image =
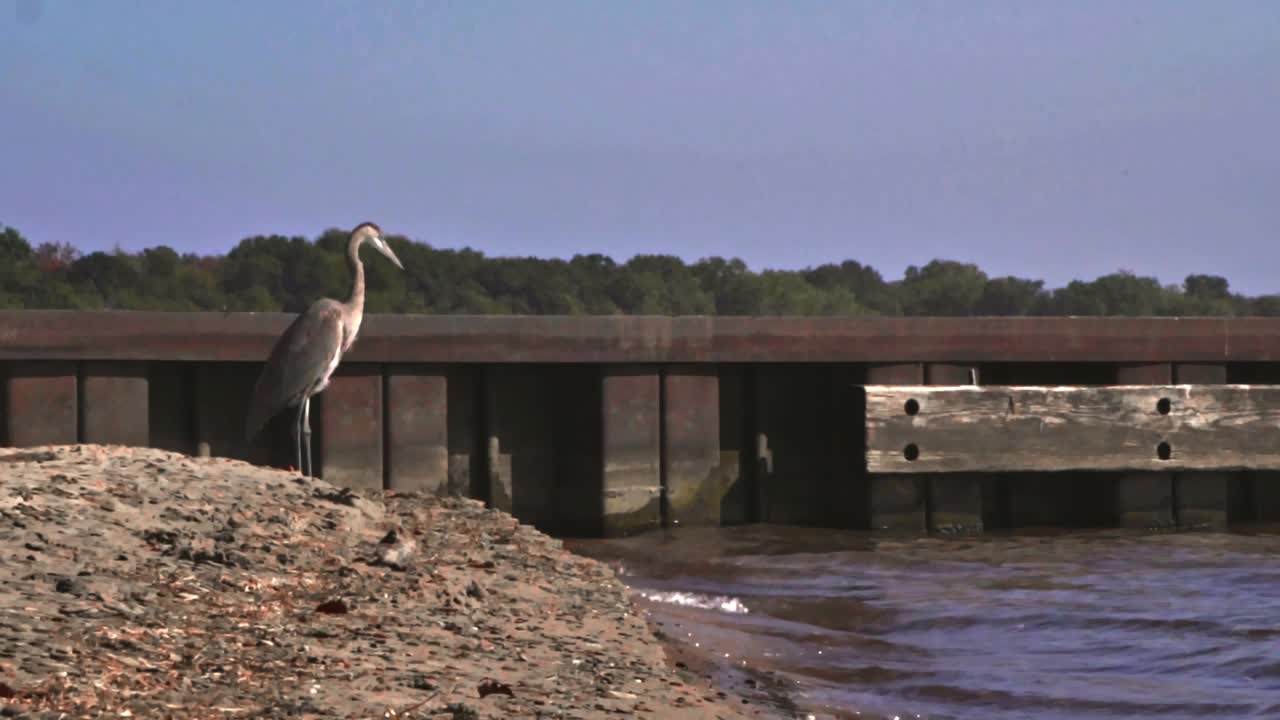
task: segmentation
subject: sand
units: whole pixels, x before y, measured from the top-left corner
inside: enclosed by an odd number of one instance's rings
[[[695,720],[787,716],[738,695],[719,690],[697,672],[679,668],[609,566],[568,552],[558,541],[472,500],[383,492],[349,492],[320,481],[227,459],[204,459],[156,450],[105,446],[0,449],[0,715],[26,717],[245,718],[578,718],[647,717]]]

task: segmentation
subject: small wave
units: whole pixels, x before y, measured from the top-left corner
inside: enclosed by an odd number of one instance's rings
[[[641,592],[639,596],[650,601],[706,609],[718,610],[724,612],[740,614],[745,614],[750,611],[739,599],[726,596],[713,596],[675,591],[669,592]]]

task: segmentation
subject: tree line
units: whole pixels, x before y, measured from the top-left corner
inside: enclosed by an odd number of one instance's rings
[[[950,316],[1085,315],[1104,316],[1280,316],[1280,295],[1249,297],[1231,292],[1225,277],[1191,274],[1179,285],[1161,285],[1157,279],[1123,271],[1049,290],[1042,281],[1009,276],[991,277],[974,264],[941,259],[907,269],[902,279],[886,280],[876,269],[852,260],[793,271],[750,271],[741,260],[712,257],[690,264],[668,255],[638,255],[621,264],[602,254],[578,255],[569,260],[526,257],[488,257],[475,249],[444,249],[392,235],[389,240],[406,269],[402,272],[378,258],[366,262],[368,311],[382,313],[483,314],[831,315]],[[345,258],[347,231],[330,228],[314,239],[262,234],[243,239],[226,255],[183,254],[163,245],[132,254],[119,250],[84,254],[66,243],[32,243],[14,228],[0,225],[0,309],[124,309],[174,311],[299,311],[319,296],[345,297],[351,284]]]

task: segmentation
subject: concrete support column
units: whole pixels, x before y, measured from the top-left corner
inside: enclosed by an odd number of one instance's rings
[[[911,532],[925,532],[927,528],[927,482],[919,475],[890,476],[892,475],[870,476],[868,491],[869,525],[872,530]],[[924,381],[923,367],[921,363],[900,363],[896,364],[880,364],[869,366],[866,371],[866,385],[921,385]]]
[[[1231,473],[1221,472],[1181,472],[1175,474],[1175,516],[1180,527],[1202,529],[1225,529],[1228,521],[1228,485]],[[1222,364],[1192,363],[1176,363],[1174,367],[1174,381],[1178,384],[1225,384],[1227,380],[1226,366]],[[1172,452],[1178,453],[1176,446]]]
[[[601,370],[602,465],[603,487],[603,531],[606,536],[621,536],[657,527],[661,524],[661,425],[660,378],[656,367],[629,365],[606,365]]]
[[[7,444],[16,447],[47,445],[75,444],[78,440],[78,412],[77,365],[70,361],[23,361],[10,364],[6,386]]]
[[[484,474],[484,432],[481,409],[483,397],[479,382],[483,376],[478,366],[450,366],[447,371],[447,408],[446,412],[448,464],[448,494],[460,497],[470,497],[482,500],[488,500],[488,479]]]
[[[150,362],[148,373],[148,399],[149,443],[152,447],[191,455],[195,450],[193,439],[196,411],[193,401],[192,383],[196,380],[190,364],[181,362]]]
[[[663,432],[663,475],[665,479],[666,521],[669,526],[716,526],[720,524],[722,495],[720,465],[720,400],[718,371],[714,365],[672,365],[664,369],[662,378]]]
[[[239,459],[258,464],[265,464],[275,457],[288,457],[287,465],[295,462],[291,437],[283,437],[274,430],[290,425],[292,410],[282,409],[254,443],[245,440],[245,422],[254,384],[262,365],[255,363],[227,363],[203,362],[195,367],[195,428],[196,454],[203,457],[213,456]],[[314,452],[315,437],[313,434],[313,456],[316,466],[320,468],[320,456]],[[316,421],[316,408],[313,400],[312,411],[313,428]],[[287,445],[287,452],[276,455],[275,450],[283,450]]]
[[[767,363],[754,367],[749,413],[753,434],[751,455],[757,519],[763,522],[804,526],[857,527],[864,501],[858,495],[864,459],[856,452],[854,440],[861,430],[854,391],[862,377],[860,367],[848,364]]]
[[[1160,529],[1173,527],[1175,523],[1173,507],[1174,477],[1172,473],[1158,472],[1123,473],[1117,477],[1115,489],[1115,508],[1118,521],[1122,527],[1131,528]],[[1173,372],[1171,363],[1126,364],[1116,368],[1116,383],[1124,385],[1162,385],[1172,383]]]
[[[1253,521],[1263,523],[1275,523],[1280,522],[1280,472],[1274,471],[1259,471],[1252,474],[1252,490],[1251,499],[1253,506]]]
[[[556,468],[555,464],[556,390],[554,375],[546,365],[487,365],[485,372],[486,463],[488,468],[488,495],[491,506],[510,513],[523,523],[531,524],[545,531],[552,527],[556,519]]]
[[[390,489],[401,491],[413,491],[436,495],[445,495],[449,488],[449,438],[448,415],[450,389],[445,367],[432,365],[391,364],[385,370],[386,398],[387,484]]]
[[[82,364],[80,393],[82,434],[81,440],[86,443],[122,445],[136,447],[148,447],[150,442],[149,397],[149,379],[147,362],[113,362],[91,361]]]
[[[340,365],[331,378],[329,385],[311,401],[312,459],[319,475],[332,484],[353,489],[380,489],[384,487],[383,468],[383,400],[382,367],[376,364],[353,363]],[[316,426],[316,414],[320,415],[320,425]]]
[[[983,489],[981,476],[964,473],[948,473],[937,475],[921,476],[928,489],[929,531],[942,534],[961,535],[980,534],[983,530]],[[976,367],[961,364],[928,363],[924,369],[924,378],[927,385],[971,385],[971,375],[976,376]]]
[[[720,521],[722,525],[736,525],[749,523],[756,518],[756,492],[754,486],[755,454],[754,431],[749,416],[749,408],[753,405],[748,396],[750,368],[742,365],[719,365],[718,370],[718,412],[720,429],[719,444],[719,471],[721,492]]]

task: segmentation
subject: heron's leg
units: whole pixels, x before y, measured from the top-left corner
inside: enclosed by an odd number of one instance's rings
[[[299,473],[303,473],[302,458],[302,431],[304,415],[304,405],[299,402],[295,424],[292,429],[292,434],[295,445],[296,464],[295,467]]]
[[[303,401],[303,427],[302,431],[305,448],[307,467],[306,475],[309,477],[314,477],[311,448],[311,431],[309,423],[309,413],[310,397],[308,396]]]

